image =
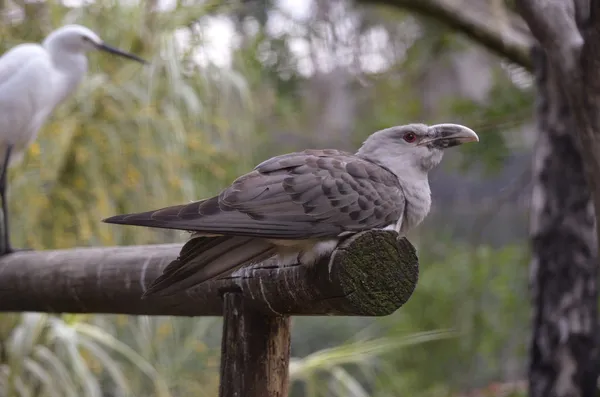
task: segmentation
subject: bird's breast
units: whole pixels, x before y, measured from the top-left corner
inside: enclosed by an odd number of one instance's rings
[[[405,202],[405,209],[400,230],[402,234],[419,225],[429,213],[431,205],[431,193],[427,179],[423,183],[418,183],[404,186]]]

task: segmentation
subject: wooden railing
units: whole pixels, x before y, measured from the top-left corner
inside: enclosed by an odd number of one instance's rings
[[[394,312],[408,300],[416,286],[418,275],[418,261],[414,247],[405,239],[390,231],[370,231],[358,234],[344,241],[328,259],[310,267],[299,265],[280,267],[275,263],[265,262],[237,270],[230,277],[206,282],[172,296],[141,299],[143,291],[179,253],[180,244],[99,248],[79,248],[68,250],[19,252],[0,259],[0,312],[104,313],[143,315],[198,316],[223,316],[220,397],[287,397],[290,350],[290,315],[384,316]]]

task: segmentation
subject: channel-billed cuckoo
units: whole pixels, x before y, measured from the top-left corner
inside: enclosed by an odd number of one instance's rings
[[[311,265],[324,256],[330,255],[343,236],[371,229],[392,229],[403,235],[422,221],[430,210],[431,198],[427,173],[441,162],[444,149],[468,142],[479,140],[475,132],[465,126],[454,124],[441,124],[435,125],[411,124],[388,128],[374,133],[365,140],[361,148],[354,154],[332,149],[302,151],[274,157],[261,163],[252,171],[238,178],[217,196],[194,202],[146,212],[113,216],[103,221],[108,223],[174,229],[192,232],[192,238],[183,248],[179,257],[166,267],[162,275],[153,282],[144,295],[168,295],[188,288],[209,279],[225,275],[239,267],[275,256],[280,265],[295,263]]]

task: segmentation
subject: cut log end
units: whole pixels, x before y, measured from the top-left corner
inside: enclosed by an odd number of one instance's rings
[[[337,280],[354,315],[379,316],[391,314],[404,304],[412,294],[415,289],[418,279],[418,261],[415,248],[406,238],[398,238],[395,232],[380,232],[360,234],[347,241],[336,251],[331,259],[332,279]]]

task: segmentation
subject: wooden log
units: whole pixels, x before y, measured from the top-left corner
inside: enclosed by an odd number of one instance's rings
[[[415,288],[418,277],[418,262],[414,247],[404,238],[391,231],[368,231],[350,237],[339,246],[330,257],[313,266],[296,265],[280,267],[273,263],[266,262],[240,269],[227,278],[205,282],[173,296],[140,298],[146,288],[178,254],[182,246],[177,244],[146,246],[99,248],[30,252],[19,252],[0,258],[0,312],[29,311],[59,313],[113,313],[141,315],[204,316],[219,316],[223,314],[222,291],[238,290],[250,307],[262,313],[274,315],[349,315],[378,316],[392,313],[408,300]]]
[[[219,397],[286,397],[288,393],[288,371],[290,356],[290,316],[268,316],[253,309],[245,303],[241,292],[226,292],[223,297],[224,305],[224,316],[222,342],[220,392]]]

